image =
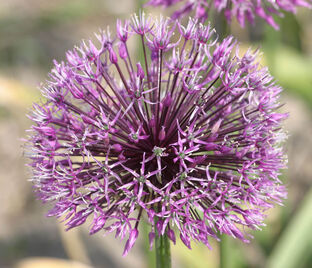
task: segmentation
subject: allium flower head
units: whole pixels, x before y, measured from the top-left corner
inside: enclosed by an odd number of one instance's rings
[[[182,4],[181,8],[173,14],[173,18],[178,18],[195,10],[195,17],[203,21],[208,18],[208,14],[213,7],[218,12],[223,12],[228,22],[231,22],[232,18],[236,18],[240,25],[244,28],[246,18],[249,23],[254,24],[256,16],[260,17],[277,30],[279,27],[274,20],[275,15],[282,17],[284,12],[296,13],[297,7],[301,7],[312,8],[312,0],[239,0],[170,0],[149,0],[147,5],[168,7],[178,3]]]
[[[186,26],[161,17],[157,20],[141,14],[124,23],[118,21],[116,37],[104,31],[97,35],[98,45],[94,45],[91,41],[83,43],[66,54],[67,61],[56,63],[50,74],[51,79],[40,88],[47,101],[34,105],[30,117],[34,122],[28,140],[28,151],[34,186],[40,199],[55,205],[47,215],[60,217],[65,220],[68,230],[90,220],[90,235],[99,231],[114,232],[122,239],[129,236],[124,253],[128,253],[138,237],[138,226],[143,219],[149,222],[151,231],[149,235],[151,246],[156,233],[167,236],[175,243],[177,234],[187,247],[191,248],[191,240],[201,241],[209,247],[208,238],[217,238],[221,232],[247,242],[249,236],[241,227],[256,229],[263,225],[264,211],[276,203],[280,204],[286,193],[278,178],[279,170],[284,167],[285,157],[279,143],[285,138],[280,123],[287,116],[276,111],[280,105],[278,101],[281,88],[276,85],[266,68],[261,68],[256,60],[257,52],[248,51],[243,57],[239,56],[236,41],[231,37],[217,41],[214,30],[191,19]],[[139,63],[129,52],[128,41],[133,38],[140,41],[139,47],[145,58]]]

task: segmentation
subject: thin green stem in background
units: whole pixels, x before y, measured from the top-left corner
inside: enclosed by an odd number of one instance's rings
[[[136,55],[137,57],[137,62],[140,62],[143,68],[145,61],[145,59],[142,47],[142,40],[140,39],[139,41],[138,39]],[[136,13],[138,16],[140,12],[144,12],[143,4],[147,2],[144,0],[138,0],[137,3],[138,3],[136,11]]]
[[[227,21],[227,20],[224,14],[220,14],[218,12],[214,19],[214,27],[215,27],[217,32],[219,36],[219,40],[223,40],[226,37],[231,33],[231,28]]]

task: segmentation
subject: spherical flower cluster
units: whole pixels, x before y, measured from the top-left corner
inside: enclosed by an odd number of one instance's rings
[[[273,16],[275,15],[283,17],[283,12],[297,13],[296,12],[297,7],[301,7],[312,8],[312,0],[262,0],[190,0],[149,0],[147,5],[168,7],[178,3],[182,4],[181,8],[173,14],[173,18],[178,18],[195,10],[195,16],[203,21],[207,19],[208,15],[212,8],[219,12],[223,12],[229,24],[234,16],[243,28],[245,25],[246,18],[250,22],[248,23],[254,24],[256,16],[260,17],[277,30],[280,28],[274,20]]]
[[[138,227],[142,219],[149,222],[151,229],[149,236],[151,246],[156,234],[166,235],[175,243],[177,233],[185,245],[190,248],[192,240],[200,241],[209,247],[208,239],[224,233],[247,242],[249,236],[242,227],[257,229],[263,225],[264,211],[276,203],[280,204],[287,193],[278,178],[279,170],[285,166],[285,158],[280,143],[285,137],[281,128],[281,121],[287,116],[276,111],[280,106],[278,101],[281,88],[276,85],[266,68],[261,68],[256,60],[257,54],[250,51],[240,57],[236,43],[232,36],[218,42],[214,30],[191,19],[186,26],[161,17],[157,20],[140,14],[125,22],[117,21],[117,36],[111,36],[108,30],[97,35],[99,47],[88,41],[66,53],[66,62],[54,62],[49,81],[40,88],[47,101],[34,105],[30,117],[34,123],[30,131],[26,148],[33,176],[32,180],[39,198],[55,205],[47,215],[61,217],[69,229],[78,226],[90,219],[90,235],[99,231],[114,232],[122,239],[129,236],[124,252],[125,256],[134,244],[139,234]],[[143,57],[141,62],[135,60],[128,47],[130,38],[136,40]]]

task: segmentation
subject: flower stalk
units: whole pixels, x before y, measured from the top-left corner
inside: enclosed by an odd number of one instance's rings
[[[168,237],[166,234],[162,235],[158,233],[157,229],[156,227],[155,244],[156,266],[156,268],[171,268],[171,261],[170,242]],[[157,222],[157,220],[154,221]]]
[[[231,251],[229,247],[229,238],[224,234],[221,235],[220,248],[220,263],[219,267],[221,268],[225,268],[229,267],[228,264],[229,257],[230,255],[230,251]]]

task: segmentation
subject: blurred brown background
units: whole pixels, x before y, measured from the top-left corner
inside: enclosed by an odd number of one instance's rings
[[[94,32],[109,25],[114,32],[116,17],[127,18],[138,9],[139,1],[133,0],[53,0],[9,0],[0,2],[0,267],[35,267],[151,267],[146,263],[153,258],[153,253],[145,249],[145,242],[142,238],[136,245],[127,258],[121,258],[124,241],[115,240],[113,235],[105,237],[100,233],[93,236],[88,236],[88,224],[66,233],[56,219],[46,218],[47,207],[37,201],[27,180],[29,176],[22,153],[22,138],[26,136],[25,131],[31,124],[25,115],[30,108],[32,102],[40,99],[37,87],[45,79],[54,59],[63,60],[65,52],[83,39],[92,38]],[[267,222],[268,226],[261,232],[254,232],[255,239],[248,245],[229,239],[229,246],[233,249],[229,255],[229,267],[312,267],[312,236],[310,231],[312,224],[312,164],[312,12],[307,10],[300,10],[296,17],[288,14],[284,20],[279,20],[282,31],[276,32],[261,22],[255,28],[240,29],[235,22],[231,28],[232,32],[240,41],[243,47],[260,47],[264,54],[263,64],[269,65],[270,70],[285,90],[283,97],[285,104],[284,111],[290,111],[290,117],[285,124],[289,134],[287,149],[289,160],[289,170],[284,172],[283,179],[289,187],[289,198],[285,203],[285,207],[271,210]],[[194,244],[191,252],[180,243],[172,248],[173,260],[173,267],[218,267],[218,244],[212,241],[213,251],[209,250],[203,246]],[[163,12],[163,9],[154,9],[153,13]],[[152,10],[146,9],[148,13]]]

